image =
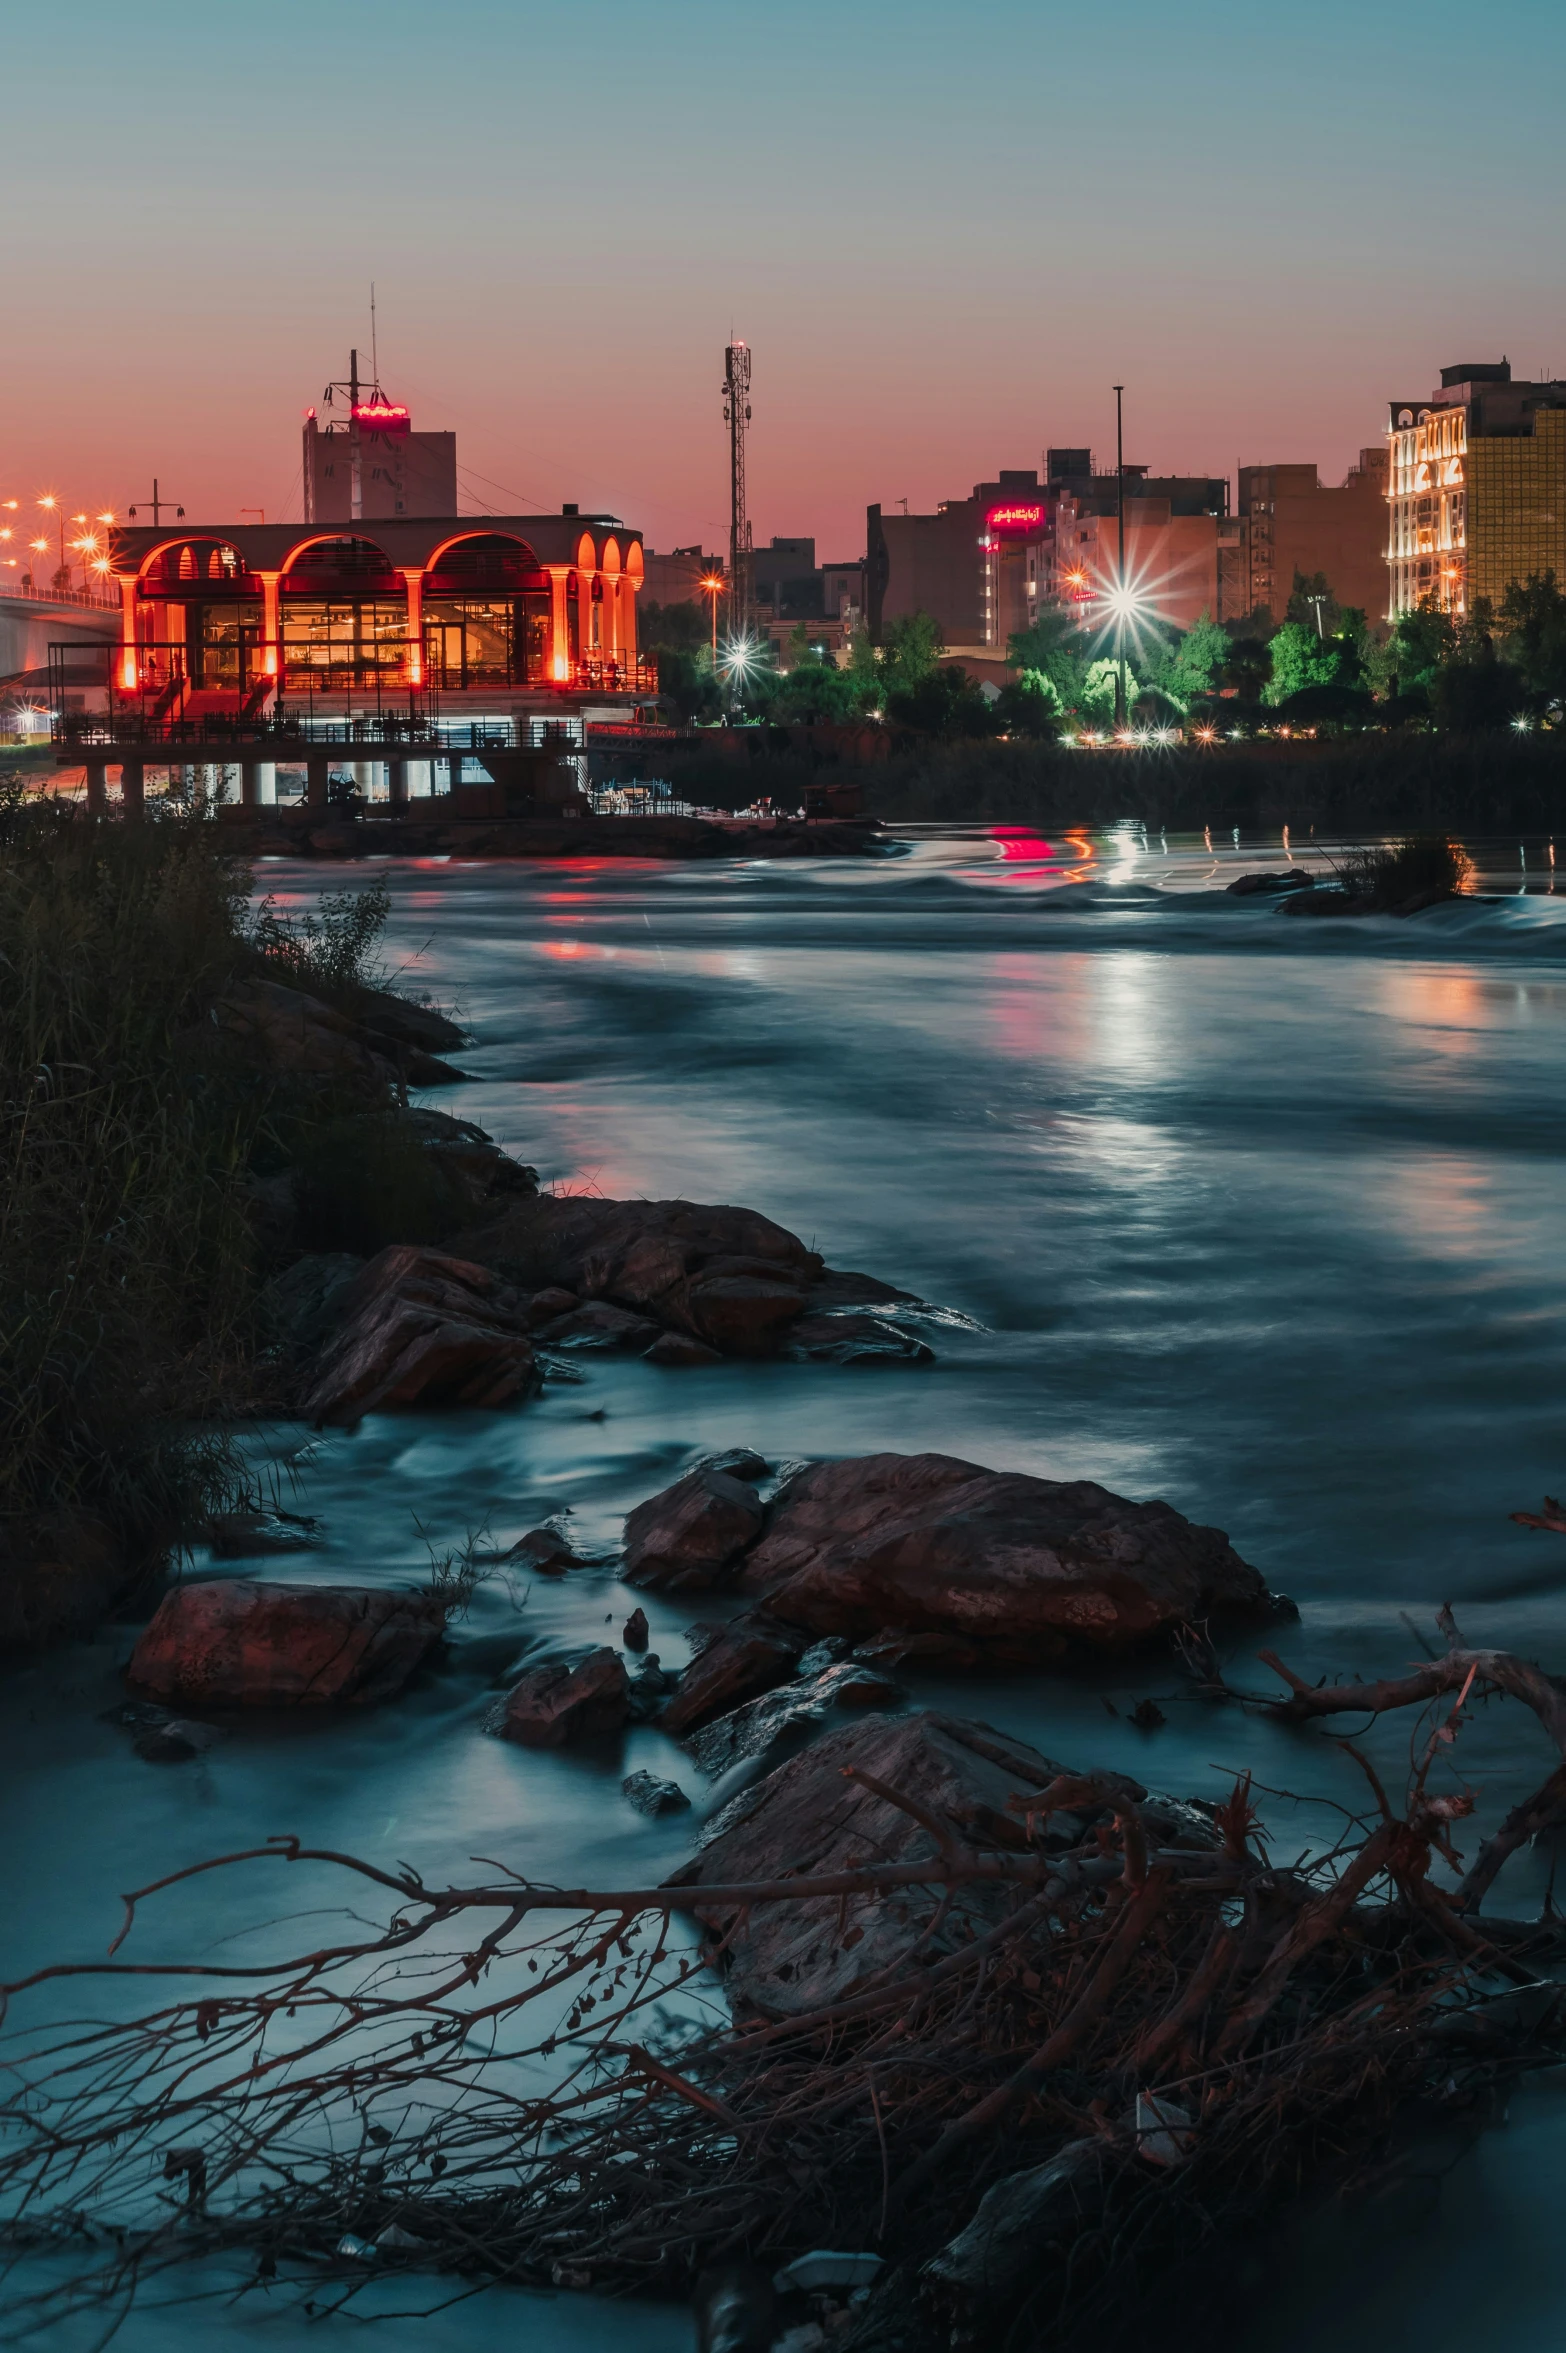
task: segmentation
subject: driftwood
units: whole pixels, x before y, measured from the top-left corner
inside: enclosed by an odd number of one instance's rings
[[[1295,1720],[1418,1706],[1430,1712],[1399,1809],[1366,1763],[1375,1805],[1328,1853],[1274,1862],[1243,1778],[1211,1817],[1210,1843],[1167,1844],[1113,1775],[1015,1792],[1008,1840],[990,1845],[907,1801],[929,1850],[912,1861],[700,1889],[703,1908],[742,1923],[760,1906],[915,1892],[931,1933],[894,1967],[810,2016],[730,2018],[721,1999],[724,1938],[701,1946],[681,1917],[687,1888],[549,1888],[506,1871],[452,1887],[289,1838],[192,1867],[133,1894],[106,1960],[58,1965],[10,1987],[0,2193],[13,2243],[60,2244],[93,2230],[105,2294],[199,2252],[239,2253],[265,2278],[301,2278],[318,2311],[390,2266],[568,2286],[685,2292],[702,2269],[745,2253],[770,2268],[814,2247],[866,2248],[887,2258],[887,2283],[835,2341],[884,2345],[889,2297],[939,2340],[1069,2344],[1097,2330],[1167,2266],[1295,2189],[1306,2169],[1360,2165],[1410,2097],[1474,2101],[1497,2074],[1560,2056],[1558,1992],[1540,1973],[1563,1949],[1558,1927],[1478,1918],[1478,1900],[1530,1829],[1562,1819],[1564,1766],[1490,1839],[1462,1880],[1453,1839],[1473,1800],[1447,1771],[1469,1712],[1484,1693],[1521,1699],[1566,1746],[1566,1692],[1525,1661],[1462,1647],[1448,1621],[1450,1652],[1384,1684],[1310,1688],[1276,1660],[1288,1696],[1259,1704]],[[280,1961],[140,1965],[124,1954],[142,1905],[160,1890],[217,1869],[286,1877],[340,1873],[353,1903],[341,1936]],[[45,1980],[155,1981],[167,1997],[131,2020],[28,2028],[21,1996]],[[996,1890],[998,1917],[951,1946],[953,1893],[980,1880]]]

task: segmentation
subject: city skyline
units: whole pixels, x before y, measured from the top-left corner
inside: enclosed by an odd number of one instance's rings
[[[456,431],[465,506],[549,510],[571,499],[639,523],[651,545],[722,544],[727,521],[721,349],[732,330],[755,350],[750,504],[757,538],[809,532],[828,558],[861,551],[867,503],[927,510],[995,469],[1035,465],[1045,442],[1089,445],[1113,462],[1113,380],[1127,382],[1127,457],[1159,470],[1225,474],[1248,462],[1306,461],[1335,483],[1384,427],[1387,396],[1429,389],[1435,356],[1509,357],[1528,376],[1566,367],[1549,209],[1518,194],[1549,183],[1566,28],[1536,0],[1508,0],[1487,18],[1482,52],[1453,5],[1422,13],[1419,44],[1330,0],[1307,25],[1263,20],[1225,0],[1170,16],[1139,0],[1087,22],[994,0],[953,34],[927,5],[736,22],[704,0],[654,22],[611,0],[588,22],[468,0],[434,20],[400,0],[369,10],[280,0],[264,23],[164,0],[137,21],[90,0],[74,15],[69,108],[43,103],[59,79],[58,37],[36,20],[14,36],[12,86],[41,94],[11,125],[15,203],[5,232],[13,318],[50,317],[14,340],[1,493],[122,510],[159,480],[197,518],[299,514],[299,419],[356,343],[369,355],[369,283],[377,283],[381,377],[422,429]]]

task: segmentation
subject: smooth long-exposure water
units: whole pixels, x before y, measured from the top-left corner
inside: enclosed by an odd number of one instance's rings
[[[470,1082],[438,1096],[564,1188],[750,1203],[807,1237],[836,1265],[870,1269],[969,1319],[935,1328],[936,1364],[884,1370],[752,1363],[675,1373],[605,1356],[528,1408],[489,1415],[381,1417],[311,1445],[294,1429],[268,1438],[327,1531],[325,1549],[260,1573],[409,1581],[480,1529],[501,1545],[565,1504],[579,1541],[612,1544],[624,1511],[699,1454],[743,1440],[771,1459],[926,1447],[1058,1478],[1089,1476],[1219,1525],[1303,1614],[1270,1638],[1306,1674],[1394,1671],[1445,1600],[1469,1637],[1566,1665],[1566,1544],[1509,1522],[1566,1478],[1566,900],[1526,893],[1515,845],[1486,859],[1498,895],[1401,921],[1296,919],[1220,885],[1281,855],[1121,837],[1047,844],[1020,834],[918,840],[880,863],[390,867],[393,889],[392,962],[471,1025]],[[661,1876],[685,1849],[692,1817],[646,1822],[620,1798],[620,1776],[646,1763],[708,1800],[690,1760],[647,1728],[611,1758],[526,1753],[479,1729],[490,1690],[529,1646],[598,1633],[634,1600],[609,1572],[484,1587],[442,1665],[391,1708],[334,1722],[241,1725],[197,1764],[142,1766],[103,1723],[130,1629],[11,1676],[3,1691],[5,1970],[99,1952],[118,1924],[117,1891],[280,1830],[445,1872],[480,1853],[573,1881]],[[1385,2343],[1556,2345],[1566,2279],[1554,2218],[1566,2177],[1566,2095],[1545,2082],[1455,2167],[1435,2216],[1372,2256],[1334,2240],[1257,2282],[1245,2346],[1280,2353],[1331,2339],[1348,2353]],[[918,1694],[1009,1727],[1059,1758],[1120,1763],[1161,1788],[1220,1795],[1242,1765],[1277,1790],[1360,1804],[1364,1786],[1328,1743],[1187,1699],[1167,1662],[1091,1674],[915,1679]],[[491,2293],[391,2337],[466,2353],[524,2326],[538,2347],[620,2345],[657,2353],[689,2341],[681,2313]],[[239,2328],[280,2349],[305,2330],[296,2305],[252,2299],[130,2319],[120,2343],[194,2353]],[[137,1934],[144,1959],[211,1951],[259,1916],[256,1889],[213,1880],[174,1894]],[[1488,1821],[1549,1769],[1533,1717],[1492,1708],[1465,1737],[1463,1761]],[[1537,1909],[1553,1859],[1535,1851],[1509,1866],[1497,1905]],[[643,1597],[665,1665],[681,1663],[691,1606]],[[286,905],[314,898],[321,871],[273,865],[260,878]],[[1409,1731],[1391,1719],[1368,1744],[1396,1771]],[[1269,1800],[1280,1837],[1306,1835],[1313,1809]],[[1149,1691],[1170,1721],[1143,1735],[1124,1716]],[[1236,1678],[1262,1686],[1254,1639],[1236,1652]]]

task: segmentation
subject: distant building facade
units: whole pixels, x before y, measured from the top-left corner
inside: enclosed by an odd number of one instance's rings
[[[1119,475],[1094,472],[1091,450],[1061,447],[1047,451],[1045,472],[1008,470],[976,486],[968,500],[945,502],[930,516],[887,514],[879,505],[869,508],[866,605],[870,635],[878,643],[894,621],[921,609],[938,621],[951,654],[1003,661],[1010,636],[1027,628],[1044,605],[1077,605],[1087,618],[1119,579]],[[1229,513],[1229,486],[1225,477],[1152,477],[1141,464],[1125,466],[1125,572],[1157,614],[1174,627],[1187,628],[1204,609],[1219,619],[1240,608],[1242,556],[1240,525]]]
[[[1340,606],[1360,607],[1373,622],[1380,619],[1386,607],[1387,488],[1388,456],[1384,449],[1365,448],[1339,488],[1322,485],[1316,465],[1292,463],[1242,466],[1238,471],[1237,504],[1244,553],[1240,603],[1227,618],[1268,610],[1276,622],[1283,619],[1296,576],[1324,575]]]
[[[1426,400],[1393,400],[1389,415],[1387,616],[1393,620],[1427,602],[1456,616],[1469,612],[1481,597],[1498,604],[1510,585],[1551,569],[1566,582],[1566,381],[1515,380],[1505,359],[1491,363],[1463,363],[1443,368],[1440,387]]]
[[[649,549],[644,551],[645,571],[643,593],[647,601],[665,605],[696,602],[703,598],[702,582],[704,578],[725,577],[725,560],[719,555],[705,555],[698,544],[659,554]]]

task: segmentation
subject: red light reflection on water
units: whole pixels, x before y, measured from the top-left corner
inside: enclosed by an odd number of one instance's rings
[[[991,829],[992,837],[1000,846],[1002,858],[1007,862],[1018,861],[1040,862],[1053,860],[1056,854],[1052,846],[1033,830],[1026,827],[996,826]]]

